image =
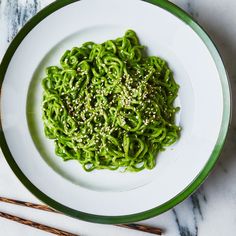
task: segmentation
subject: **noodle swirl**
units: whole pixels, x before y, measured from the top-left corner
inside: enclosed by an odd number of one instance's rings
[[[95,169],[106,169],[115,170],[121,167],[128,171],[139,171],[143,169],[153,169],[156,162],[156,155],[166,147],[176,142],[180,134],[180,128],[175,123],[175,115],[179,108],[173,105],[174,101],[178,94],[179,87],[174,80],[173,75],[166,62],[155,56],[146,56],[144,48],[140,43],[134,31],[128,30],[123,37],[115,40],[109,40],[101,44],[90,42],[85,43],[80,47],[75,47],[65,52],[60,61],[60,66],[51,66],[46,69],[46,76],[42,81],[42,86],[44,90],[42,109],[45,135],[49,138],[55,140],[55,153],[66,161],[73,159],[78,160],[86,171],[91,171]]]

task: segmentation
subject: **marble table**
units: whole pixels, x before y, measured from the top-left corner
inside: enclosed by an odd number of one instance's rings
[[[164,229],[167,236],[226,236],[236,235],[236,186],[235,182],[236,174],[236,116],[233,116],[232,122],[227,141],[221,157],[216,166],[203,185],[191,196],[173,209],[161,215],[145,221],[144,223],[160,227]],[[173,2],[182,8],[195,18],[208,32],[216,44],[222,56],[231,81],[233,96],[236,91],[236,68],[235,64],[236,48],[236,1],[230,0],[173,0]],[[119,236],[144,235],[149,235],[134,231],[107,225],[101,225],[89,223],[70,218],[65,216],[42,212],[1,203],[0,210],[56,227],[75,233],[92,236],[107,235]],[[51,2],[53,0],[0,0],[0,61],[7,47],[18,31],[31,16]],[[23,186],[15,176],[7,164],[1,152],[0,154],[0,195],[22,199],[38,203],[39,201],[26,189]],[[47,235],[47,233],[0,218],[0,235],[9,236],[37,236]]]

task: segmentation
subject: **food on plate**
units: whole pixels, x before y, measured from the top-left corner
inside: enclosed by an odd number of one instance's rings
[[[42,81],[43,91],[42,116],[45,134],[49,139],[53,139],[55,143],[55,154],[66,160],[77,160],[87,172],[96,169],[106,169],[113,170],[120,169],[126,171],[140,171],[144,169],[151,169],[155,167],[157,154],[168,146],[176,142],[180,136],[180,127],[175,124],[175,114],[180,109],[173,104],[178,94],[179,86],[174,80],[172,72],[164,60],[156,56],[148,56],[144,46],[141,45],[135,32],[129,29],[123,37],[97,44],[93,42],[87,42],[80,46],[66,51],[61,58],[59,66],[51,66],[46,69],[46,76]]]

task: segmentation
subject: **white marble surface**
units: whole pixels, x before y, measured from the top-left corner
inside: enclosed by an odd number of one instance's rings
[[[163,228],[167,236],[226,236],[236,235],[236,186],[235,182],[236,174],[236,121],[233,115],[232,123],[225,147],[220,159],[216,167],[202,186],[190,197],[173,209],[161,215],[145,221],[145,223]],[[223,58],[230,77],[232,88],[232,94],[234,94],[236,87],[236,67],[234,62],[236,54],[236,13],[236,1],[230,0],[173,0],[173,2],[185,10],[195,18],[207,31],[215,42]],[[99,225],[76,220],[65,216],[52,214],[30,209],[27,209],[7,204],[0,203],[0,211],[6,212],[30,219],[75,233],[88,236],[111,235],[117,236],[148,235],[134,231],[107,225]],[[53,0],[0,0],[0,61],[7,47],[17,32],[32,15],[52,1]],[[14,175],[8,166],[1,152],[0,155],[0,195],[8,197],[31,201],[38,203],[39,201],[26,189],[22,185]],[[25,226],[0,218],[0,235],[9,236],[51,235],[44,232]]]

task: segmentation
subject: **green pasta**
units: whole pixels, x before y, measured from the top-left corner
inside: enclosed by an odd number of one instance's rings
[[[60,66],[51,66],[46,69],[46,77],[42,80],[43,94],[43,102],[42,107],[43,113],[44,131],[47,138],[55,140],[55,154],[66,160],[78,160],[86,171],[91,171],[95,169],[123,170],[136,172],[145,169],[151,169],[155,167],[157,154],[168,146],[176,142],[180,135],[180,127],[175,124],[175,115],[179,108],[174,106],[174,101],[178,94],[179,86],[174,80],[173,74],[165,61],[155,56],[147,56],[144,46],[140,45],[138,37],[134,31],[128,30],[123,37],[97,44],[90,42],[85,43],[80,47],[75,47],[65,52],[60,61]]]

